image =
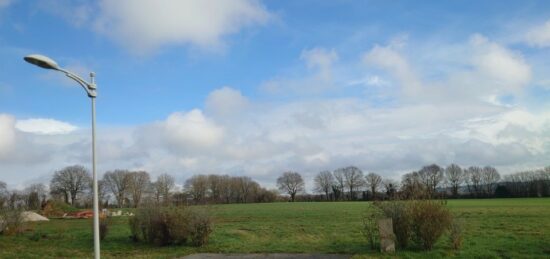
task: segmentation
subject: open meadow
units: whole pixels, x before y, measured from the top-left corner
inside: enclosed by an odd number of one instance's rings
[[[123,217],[113,218],[111,228],[101,247],[103,258],[172,258],[198,252],[227,253],[273,253],[277,252],[294,253],[335,253],[352,254],[358,257],[369,256],[384,256],[378,252],[370,250],[362,233],[362,215],[370,204],[366,202],[299,202],[293,203],[239,204],[209,206],[216,220],[209,244],[201,248],[181,246],[156,247],[131,241],[127,218]],[[446,235],[440,240],[432,251],[426,252],[418,250],[398,251],[395,256],[409,258],[454,256],[464,258],[533,258],[550,257],[550,199],[545,198],[523,199],[449,200],[448,205],[454,215],[465,220],[465,240],[463,248],[458,251],[451,250]],[[30,230],[19,236],[0,236],[0,258],[77,258],[92,257],[92,221],[79,219],[67,220],[55,219],[48,222],[35,223]]]

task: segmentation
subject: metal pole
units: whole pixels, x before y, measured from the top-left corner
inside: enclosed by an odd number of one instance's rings
[[[95,137],[96,118],[95,107],[95,96],[91,96],[92,110],[92,163],[93,185],[93,216],[94,238],[94,259],[100,259],[100,251],[99,228],[99,217],[98,194],[98,182],[96,170],[96,153],[95,142],[96,144]],[[94,83],[94,75],[92,72],[90,75],[92,86]]]

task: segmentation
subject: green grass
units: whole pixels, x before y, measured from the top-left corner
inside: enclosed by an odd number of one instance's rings
[[[126,218],[115,218],[108,236],[102,243],[102,255],[106,258],[125,258],[129,257],[142,258],[171,258],[197,252],[231,253],[276,252],[299,253],[341,253],[358,255],[358,257],[382,257],[378,252],[369,250],[365,239],[361,233],[361,215],[369,205],[365,202],[346,202],[322,203],[296,203],[242,204],[211,206],[210,208],[215,216],[215,229],[207,246],[202,248],[197,248],[182,246],[156,247],[132,242],[128,237],[130,235]],[[492,199],[488,200],[452,200],[447,204],[455,216],[465,218],[465,240],[463,249],[456,251],[451,250],[445,236],[436,245],[433,251],[427,252],[416,250],[400,251],[395,256],[407,258],[435,258],[449,256],[464,258],[550,258],[550,199]],[[92,256],[92,247],[91,220],[58,220],[33,225],[34,231],[29,231],[17,237],[0,237],[0,258],[58,258],[62,257],[79,258]],[[46,235],[37,241],[30,240],[37,233]]]

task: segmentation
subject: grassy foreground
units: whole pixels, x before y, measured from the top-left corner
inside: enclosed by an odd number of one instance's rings
[[[106,239],[102,243],[102,257],[107,258],[117,257],[122,258],[171,258],[198,252],[233,253],[265,252],[310,253],[337,253],[354,254],[358,257],[375,257],[384,256],[377,252],[369,250],[365,239],[361,233],[361,216],[369,204],[365,202],[322,202],[318,203],[287,203],[219,205],[210,207],[215,217],[215,228],[208,245],[202,248],[180,246],[158,247],[135,243],[128,238],[130,234],[126,218],[115,218]],[[449,256],[465,258],[550,258],[550,199],[533,199],[450,200],[448,205],[454,215],[465,219],[465,238],[464,247],[459,251],[450,250],[446,237],[437,243],[433,251],[429,252],[411,250],[398,252],[395,256],[409,258],[442,257]],[[37,223],[33,226],[34,232],[30,231],[16,237],[0,237],[0,258],[75,258],[92,257],[92,220],[52,220],[49,222]]]

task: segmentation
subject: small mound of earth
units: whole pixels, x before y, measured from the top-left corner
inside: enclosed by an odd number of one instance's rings
[[[22,218],[24,222],[28,222],[45,221],[49,221],[49,219],[41,215],[31,211],[26,211],[21,213]]]
[[[184,259],[243,259],[303,259],[347,259],[351,258],[351,255],[331,254],[293,254],[287,253],[255,254],[226,254],[204,253],[197,254],[189,255],[182,258]]]

